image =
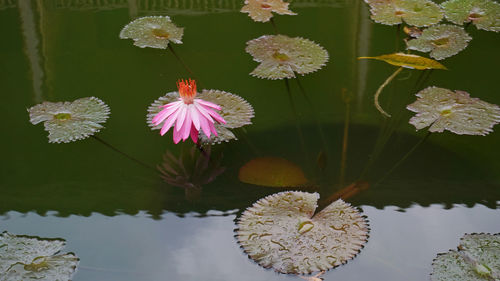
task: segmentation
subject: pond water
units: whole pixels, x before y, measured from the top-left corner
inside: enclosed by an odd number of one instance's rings
[[[65,251],[73,252],[81,259],[73,280],[301,280],[297,276],[281,274],[260,267],[241,250],[234,236],[237,217],[260,198],[287,189],[246,184],[238,179],[239,168],[256,157],[279,157],[291,161],[303,170],[308,182],[306,190],[319,192],[324,199],[354,182],[363,183],[364,189],[345,200],[363,211],[370,223],[370,238],[355,259],[323,274],[324,280],[428,280],[436,254],[456,248],[463,233],[500,233],[500,132],[493,132],[485,136],[458,135],[448,132],[427,134],[427,129],[417,131],[407,122],[414,114],[406,109],[419,90],[432,86],[468,91],[473,96],[494,104],[500,104],[500,97],[494,89],[498,78],[500,35],[470,27],[466,31],[474,38],[463,52],[441,61],[449,70],[405,70],[384,89],[380,102],[393,117],[385,119],[373,105],[373,95],[379,86],[397,68],[379,61],[357,60],[357,56],[372,56],[404,51],[403,32],[396,27],[377,24],[370,20],[369,7],[361,1],[333,0],[296,0],[289,5],[297,16],[274,16],[276,27],[280,34],[307,38],[323,46],[329,53],[329,61],[321,70],[289,81],[290,93],[282,80],[264,80],[248,75],[258,65],[245,50],[247,41],[276,31],[270,23],[257,23],[241,12],[242,1],[225,0],[129,1],[19,1],[0,0],[0,89],[3,99],[0,107],[4,121],[0,124],[4,137],[0,140],[4,162],[0,171],[0,232],[66,239]],[[184,188],[167,184],[156,169],[167,151],[178,158],[194,150],[191,140],[175,145],[169,132],[163,137],[146,125],[147,107],[157,98],[176,89],[176,80],[192,76],[170,51],[132,46],[132,41],[119,39],[120,30],[133,19],[149,15],[169,15],[176,25],[184,28],[183,44],[173,46],[177,54],[197,77],[200,88],[224,90],[245,98],[255,109],[253,124],[235,131],[239,140],[213,145],[206,175],[182,182],[198,187]],[[43,101],[69,101],[88,96],[98,97],[111,107],[111,115],[98,137],[146,165],[139,165],[93,138],[65,144],[48,143],[43,125],[31,125],[26,109]],[[343,144],[347,155],[342,162]],[[416,149],[400,162],[416,144]],[[347,104],[342,93],[350,99]]]

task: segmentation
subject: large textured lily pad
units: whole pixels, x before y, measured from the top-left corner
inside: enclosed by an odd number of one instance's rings
[[[147,47],[165,49],[168,47],[169,41],[178,44],[182,43],[183,28],[180,28],[173,24],[168,16],[148,16],[146,17],[142,17],[135,20],[126,25],[121,31],[119,35],[121,39],[133,39],[136,46],[143,48]]]
[[[299,37],[290,37],[283,35],[265,35],[247,42],[246,52],[252,55],[254,60],[261,64],[249,74],[260,78],[273,79],[278,79],[291,78],[295,77],[295,73],[303,75],[308,73],[315,72],[325,65],[328,60],[328,55],[327,51],[313,41]]]
[[[4,231],[0,236],[0,281],[10,281],[31,280],[52,281],[56,280],[61,281],[66,281],[70,280],[77,267],[79,260],[73,253],[59,253],[65,245],[65,241],[60,239],[43,239],[38,237],[22,236],[13,235]]]
[[[410,119],[409,123],[415,126],[417,130],[429,126],[429,132],[441,132],[448,130],[456,134],[479,135],[485,135],[492,131],[493,126],[500,122],[500,107],[496,105],[488,103],[476,98],[471,98],[468,93],[461,91],[452,91],[447,89],[435,87],[429,87],[416,94],[418,98],[415,102],[407,106],[407,110],[418,113]]]
[[[454,55],[467,47],[469,41],[472,39],[462,27],[451,25],[442,24],[440,25],[436,25],[424,30],[419,38],[408,41],[408,49],[417,50],[423,52],[430,52],[430,56],[438,60],[440,60]]]
[[[44,121],[45,130],[49,132],[49,142],[54,143],[66,143],[86,138],[98,132],[103,128],[102,124],[108,119],[110,112],[109,108],[104,102],[97,98],[93,97],[89,97],[76,100],[72,102],[44,102],[28,109],[31,124],[37,124]]]
[[[458,250],[450,250],[450,252],[438,254],[437,258],[433,261],[433,270],[431,277],[431,281],[479,281],[483,280],[488,281],[500,279],[500,234],[465,234],[462,238]]]
[[[367,240],[369,230],[367,221],[359,211],[340,199],[334,202],[315,215],[314,214],[319,197],[318,193],[294,192],[287,191],[271,195],[259,200],[243,212],[238,221],[238,227],[236,236],[240,244],[249,257],[265,268],[272,268],[281,273],[303,274],[327,270],[345,263],[357,255]]]
[[[419,27],[428,26],[438,23],[443,18],[443,13],[438,5],[429,0],[365,0],[370,6],[371,17],[375,22],[388,25],[392,25],[401,24],[403,21],[410,25]]]
[[[289,3],[285,2],[282,0],[245,0],[244,5],[240,11],[244,13],[248,13],[253,20],[257,22],[268,22],[273,16],[272,12],[274,12],[283,15],[296,15],[296,13],[290,11],[288,7]]]
[[[500,4],[491,0],[450,0],[441,4],[444,10],[447,19],[452,22],[459,25],[470,22],[475,25],[479,29],[490,31],[499,32],[500,30]]]

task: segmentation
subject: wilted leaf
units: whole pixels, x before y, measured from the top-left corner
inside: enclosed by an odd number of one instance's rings
[[[465,23],[472,22],[479,29],[497,32],[500,32],[500,4],[494,1],[488,0],[450,0],[441,4],[445,12],[446,18],[453,23],[461,25]]]
[[[434,60],[416,55],[411,54],[399,53],[392,54],[382,55],[374,57],[358,57],[358,59],[372,59],[381,60],[393,65],[413,69],[423,70],[428,69],[448,69],[444,65]]]
[[[236,236],[240,244],[249,257],[265,268],[272,268],[281,273],[306,274],[317,271],[327,270],[345,263],[357,255],[367,240],[369,230],[367,221],[357,210],[340,199],[332,203],[315,215],[314,214],[319,196],[317,193],[295,192],[281,192],[261,199],[244,211],[238,221],[238,227]]]
[[[461,242],[458,247],[458,251],[452,250],[446,253],[439,254],[432,264],[433,270],[431,277],[431,281],[479,281],[484,280],[486,281],[499,280],[500,276],[500,234],[466,234],[461,238]]]
[[[305,185],[308,182],[301,168],[295,164],[283,158],[271,157],[264,157],[260,158],[256,158],[248,162],[239,169],[239,180],[245,183],[264,186],[277,187],[296,187]]]

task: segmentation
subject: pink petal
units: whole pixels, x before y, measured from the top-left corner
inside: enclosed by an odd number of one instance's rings
[[[200,125],[203,131],[207,137],[210,137],[211,133],[210,131],[209,120],[206,119],[202,116],[200,116]]]
[[[175,131],[180,131],[185,120],[186,113],[187,107],[188,106],[182,106],[180,110],[180,112],[177,118],[177,121],[175,125]]]
[[[221,110],[221,107],[218,105],[214,103],[200,99],[196,99],[198,103],[199,103],[205,106],[213,108],[217,110]]]
[[[181,138],[181,133],[175,130],[173,130],[173,140],[175,144],[179,143],[179,141],[180,141],[182,137]]]
[[[175,122],[177,117],[179,113],[179,111],[176,111],[176,112],[169,116],[165,122],[159,134],[163,136],[170,128],[174,123]]]
[[[176,104],[168,108],[166,108],[159,112],[152,120],[153,125],[158,125],[162,122],[171,114],[178,110],[180,104]]]
[[[191,116],[191,112],[188,107],[188,109],[186,111],[186,115],[185,120],[180,131],[182,134],[182,138],[184,142],[188,137],[189,137],[192,125]]]
[[[212,110],[209,110],[208,113],[218,122],[224,124],[226,124],[226,122],[219,114]]]
[[[195,102],[196,103],[193,103],[198,111],[199,112],[207,119],[212,123],[214,123],[214,121],[210,115],[204,107],[204,106]],[[204,118],[201,116],[200,116],[201,117],[200,119]]]
[[[200,114],[194,105],[192,106],[189,107],[189,108],[191,112],[191,115],[190,115],[194,126],[199,132],[200,128]]]
[[[216,136],[218,136],[217,132],[213,123],[209,123],[210,129],[212,133]]]
[[[197,144],[199,132],[193,125],[191,128],[190,136],[191,134],[191,138],[195,144],[196,142]]]

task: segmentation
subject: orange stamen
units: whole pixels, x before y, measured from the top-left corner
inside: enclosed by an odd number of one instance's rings
[[[179,92],[180,96],[186,104],[190,104],[193,103],[194,98],[196,95],[196,84],[195,80],[190,79],[186,80],[180,79],[177,81],[177,85]]]

